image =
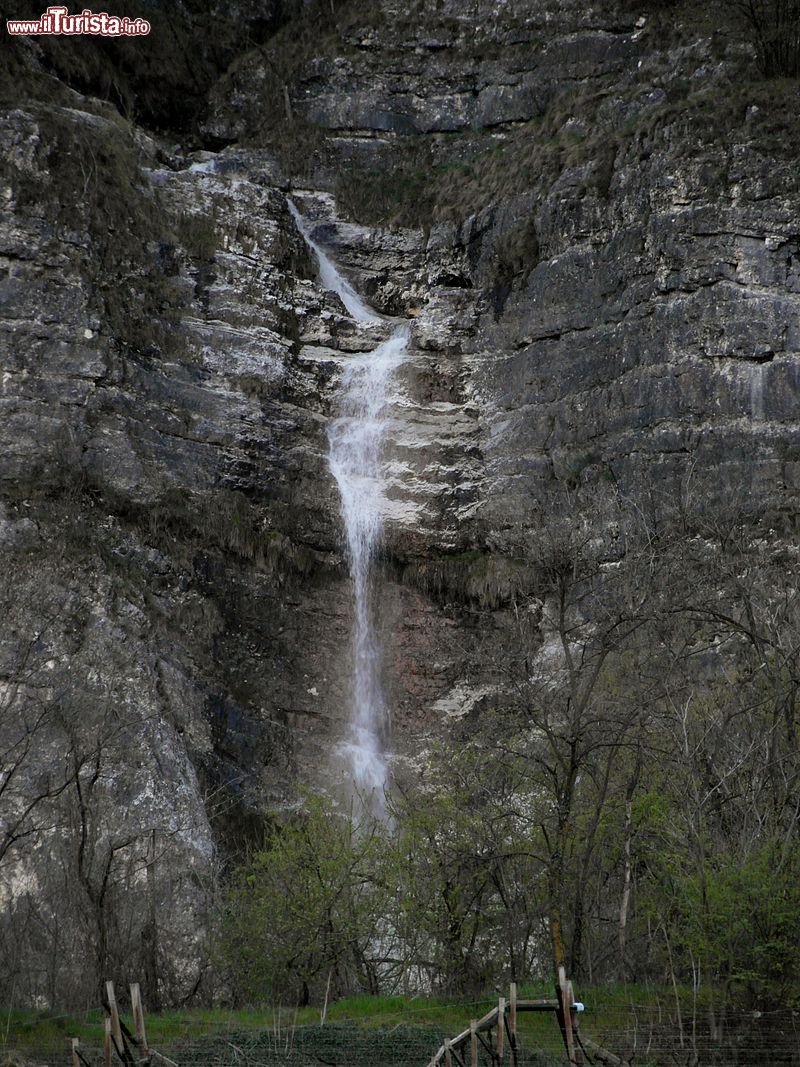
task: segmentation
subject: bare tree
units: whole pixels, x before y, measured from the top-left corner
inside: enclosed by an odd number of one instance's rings
[[[732,0],[733,8],[745,26],[756,51],[757,62],[764,77],[797,77],[800,72],[800,0]]]
[[[0,584],[0,607],[8,621],[0,648],[0,895],[4,905],[0,922],[0,989],[19,1000],[82,1007],[97,1003],[104,978],[144,981],[151,1006],[184,990],[195,961],[198,938],[192,919],[206,891],[200,884],[200,852],[207,838],[205,815],[181,745],[161,711],[158,680],[140,650],[90,608],[92,576],[82,575],[85,585],[64,579],[57,569],[49,582],[23,560],[11,580]],[[201,861],[210,868],[213,858],[207,851]]]
[[[582,966],[586,881],[596,846],[599,822],[614,782],[614,773],[622,753],[641,744],[647,695],[622,689],[619,679],[645,676],[640,662],[650,654],[649,642],[641,638],[649,618],[653,571],[649,545],[632,527],[633,518],[618,500],[565,495],[555,505],[530,547],[530,556],[541,580],[544,604],[541,628],[542,645],[524,684],[529,758],[543,773],[551,806],[541,824],[548,857],[550,926],[554,964],[578,975]],[[571,937],[567,947],[564,928],[568,918]]]

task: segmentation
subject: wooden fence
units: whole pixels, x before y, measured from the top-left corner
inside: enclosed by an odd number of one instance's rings
[[[624,1061],[579,1032],[577,1016],[583,1009],[583,1005],[575,1001],[572,985],[567,979],[563,968],[559,968],[555,999],[518,1000],[516,983],[511,983],[509,999],[499,998],[498,1005],[479,1019],[471,1021],[469,1027],[451,1039],[445,1040],[429,1062],[428,1067],[478,1067],[479,1049],[482,1045],[494,1067],[502,1066],[507,1041],[512,1067],[517,1067],[519,1050],[517,1027],[517,1016],[521,1011],[553,1012],[560,1028],[569,1064],[581,1067],[585,1062],[584,1054],[590,1052],[594,1060],[612,1067],[624,1067]]]
[[[129,1029],[120,1017],[113,982],[109,981],[105,983],[103,1061],[104,1067],[110,1067],[115,1056],[124,1067],[136,1067],[140,1064],[156,1061],[171,1067],[179,1067],[175,1062],[149,1046],[146,1033],[145,1016],[139,983],[132,983],[129,988],[134,1031]],[[73,1038],[71,1042],[72,1052],[72,1067],[93,1067],[82,1053],[79,1038]]]
[[[517,1019],[520,1012],[553,1012],[560,1028],[569,1064],[582,1067],[585,1053],[590,1053],[593,1061],[612,1067],[627,1067],[625,1062],[579,1032],[577,1016],[584,1006],[575,1002],[572,987],[561,968],[559,972],[555,999],[518,999],[516,983],[511,983],[509,998],[500,997],[497,1005],[479,1019],[473,1020],[464,1031],[443,1043],[429,1062],[428,1067],[478,1067],[480,1047],[484,1049],[494,1067],[503,1065],[507,1046],[512,1067],[517,1067],[519,1054]],[[139,983],[130,984],[130,996],[133,1031],[120,1018],[113,981],[105,985],[103,1060],[104,1067],[111,1067],[114,1057],[124,1067],[140,1067],[157,1063],[170,1067],[179,1067],[176,1063],[150,1046],[147,1039],[145,1017]],[[72,1038],[72,1067],[94,1067],[82,1053],[79,1038]]]

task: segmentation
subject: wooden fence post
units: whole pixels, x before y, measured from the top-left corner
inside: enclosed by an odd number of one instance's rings
[[[131,1004],[134,1021],[136,1040],[144,1057],[147,1058],[149,1053],[146,1034],[144,1013],[139,982],[130,984],[130,990]]]
[[[505,998],[500,997],[498,1001],[497,1033],[496,1044],[496,1060],[498,1064],[502,1064],[504,1053],[505,1019]]]
[[[106,981],[106,995],[108,1003],[111,1020],[111,1026],[113,1039],[119,1054],[122,1055],[124,1050],[119,1014],[115,996],[114,985],[113,981]]]
[[[470,1023],[470,1063],[471,1067],[478,1067],[478,1039],[476,1025],[477,1027],[477,1021],[473,1019]]]
[[[561,964],[558,969],[558,980],[556,986],[556,990],[558,1001],[558,1015],[569,1063],[580,1067],[583,1063],[583,1057],[580,1049],[576,1049],[575,1037],[574,1037],[569,984],[566,978],[565,968]]]
[[[112,1046],[111,1031],[112,1025],[110,1015],[104,1017],[104,1048],[103,1061],[104,1067],[111,1067],[112,1051]]]
[[[78,1038],[74,1038],[71,1040],[72,1060],[72,1067],[80,1067],[80,1059],[78,1054],[78,1050],[80,1042]]]
[[[571,980],[568,980],[566,984],[566,994],[567,1000],[566,1005],[570,1018],[570,1024],[573,1037],[573,1043],[575,1063],[578,1067],[583,1067],[584,1061],[583,1051],[580,1045],[578,1037],[578,1023],[576,1014],[572,1011],[572,1006],[575,1002],[574,992]]]
[[[449,1039],[444,1042],[445,1056],[445,1067],[452,1067],[452,1061],[451,1042]]]
[[[512,982],[509,991],[509,1044],[511,1047],[511,1062],[516,1066],[516,982]]]

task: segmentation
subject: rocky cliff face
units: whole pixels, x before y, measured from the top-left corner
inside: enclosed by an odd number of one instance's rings
[[[342,12],[339,32],[321,33],[279,70],[280,100],[271,44],[243,56],[213,90],[201,128],[213,150],[191,154],[122,120],[110,105],[65,89],[55,102],[20,97],[2,116],[2,418],[0,422],[0,536],[4,557],[2,662],[6,723],[32,706],[63,707],[68,721],[106,723],[128,708],[125,731],[104,733],[105,801],[98,807],[98,841],[114,843],[114,804],[128,809],[120,856],[155,829],[179,839],[183,866],[202,868],[258,820],[259,805],[286,801],[297,779],[332,787],[329,756],[349,714],[351,597],[325,437],[346,359],[374,347],[384,328],[353,323],[335,296],[323,290],[285,202],[289,188],[321,241],[378,309],[410,320],[413,344],[394,399],[385,555],[380,565],[386,667],[399,775],[433,733],[501,698],[508,633],[536,619],[535,582],[527,547],[554,484],[610,486],[664,500],[697,483],[713,495],[764,489],[775,519],[793,523],[800,486],[800,425],[797,420],[800,323],[800,197],[795,164],[797,87],[759,82],[748,48],[682,8],[668,19],[649,9],[571,3],[423,3],[414,8],[382,0],[367,19]],[[199,907],[201,879],[181,890]],[[123,774],[133,744],[140,773]],[[69,747],[91,749],[65,726]],[[291,153],[276,133],[290,122]],[[319,16],[311,6],[288,27]]]

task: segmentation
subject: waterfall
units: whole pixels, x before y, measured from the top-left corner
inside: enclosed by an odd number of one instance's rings
[[[383,458],[384,441],[390,424],[387,410],[395,371],[406,355],[409,337],[408,326],[398,325],[388,339],[368,353],[351,357],[343,375],[338,402],[338,414],[329,428],[329,466],[338,488],[354,599],[353,668],[353,696],[348,739],[340,746],[356,791],[375,812],[381,815],[388,776],[386,749],[390,717],[381,682],[381,650],[373,596],[372,567],[380,541],[385,501]],[[364,322],[386,321],[367,306],[317,243],[310,236],[305,222],[290,199],[289,208],[304,238],[319,262],[320,284],[338,294],[351,317]]]

